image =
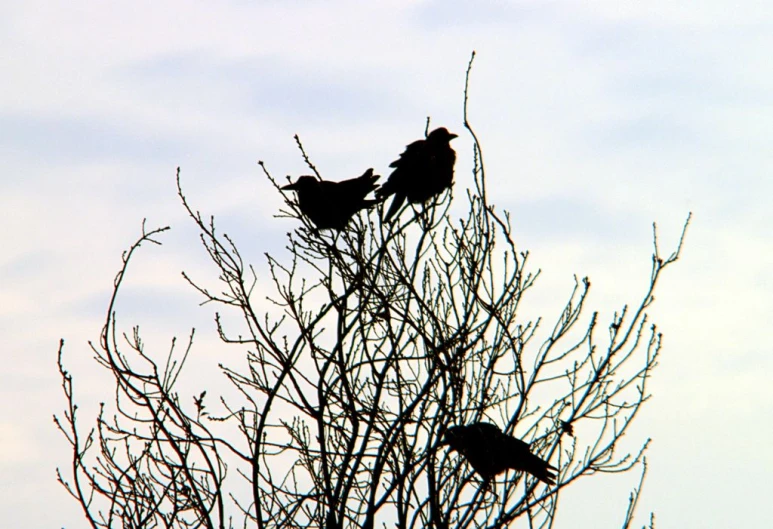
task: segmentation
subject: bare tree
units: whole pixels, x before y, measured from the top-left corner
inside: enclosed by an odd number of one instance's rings
[[[401,528],[504,527],[520,517],[528,527],[552,527],[563,489],[597,473],[626,472],[641,464],[648,440],[634,454],[621,449],[620,440],[649,396],[647,383],[658,360],[662,337],[647,315],[659,277],[679,256],[685,231],[676,250],[664,259],[655,240],[651,275],[640,302],[622,307],[607,324],[595,312],[585,317],[590,280],[578,278],[565,303],[552,319],[523,320],[520,305],[540,273],[527,269],[528,255],[515,245],[508,212],[499,213],[489,201],[481,146],[467,118],[467,84],[464,121],[474,153],[473,186],[466,194],[467,214],[458,220],[448,214],[452,191],[425,207],[413,206],[393,223],[382,223],[383,207],[358,214],[342,232],[318,231],[287,193],[281,215],[301,224],[287,239],[288,258],[267,257],[268,278],[259,278],[253,266],[244,262],[235,242],[189,204],[178,179],[179,198],[200,231],[202,245],[219,271],[217,288],[183,274],[205,301],[221,308],[214,318],[222,341],[244,351],[245,365],[223,366],[221,373],[238,391],[238,399],[218,399],[216,416],[206,392],[183,399],[175,387],[194,342],[193,331],[185,344],[161,355],[146,351],[138,330],[124,335],[118,328],[116,299],[129,264],[142,243],[155,242],[166,228],[145,231],[124,256],[99,343],[91,345],[97,359],[115,378],[115,404],[98,415],[95,428],[84,435],[69,375],[58,358],[68,408],[56,423],[72,447],[71,469],[58,478],[81,505],[92,527],[189,527],[328,528],[394,526]],[[482,420],[495,423],[507,433],[531,443],[531,451],[560,468],[557,483],[550,487],[527,474],[511,470],[485,483],[462,458],[439,445],[448,427]],[[271,310],[259,310],[254,287],[272,282]],[[630,527],[639,492],[633,494],[622,527]],[[221,315],[237,315],[242,324],[235,332]],[[279,192],[281,186],[261,161],[262,172]],[[296,137],[308,166],[319,175]],[[547,339],[536,338],[547,325]]]

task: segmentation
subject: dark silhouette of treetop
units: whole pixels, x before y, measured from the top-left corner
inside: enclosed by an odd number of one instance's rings
[[[301,176],[293,183],[282,187],[283,190],[292,190],[297,193],[299,208],[319,229],[328,229],[343,230],[350,219],[361,210],[377,204],[378,200],[367,200],[366,196],[379,186],[375,183],[381,176],[373,174],[372,168],[366,171],[359,177],[338,182],[322,180],[312,176]]]
[[[647,314],[661,273],[679,258],[685,230],[674,253],[662,258],[655,236],[651,274],[643,280],[641,299],[607,315],[587,309],[590,280],[575,277],[565,299],[550,314],[532,320],[524,317],[525,294],[534,288],[540,271],[530,268],[529,253],[517,246],[510,216],[489,202],[482,148],[466,115],[471,59],[464,89],[464,126],[473,173],[457,184],[466,186],[464,215],[453,219],[448,213],[450,200],[431,200],[453,185],[456,154],[448,142],[457,136],[441,126],[406,148],[381,189],[372,168],[357,178],[336,182],[323,179],[295,137],[304,160],[316,176],[302,176],[289,185],[280,184],[262,161],[260,167],[282,204],[277,215],[296,219],[282,255],[267,255],[264,265],[247,262],[236,240],[190,204],[177,172],[178,194],[216,271],[203,277],[181,276],[213,313],[213,331],[233,354],[217,357],[219,370],[189,373],[184,364],[193,355],[212,355],[211,348],[196,347],[193,330],[186,344],[159,351],[146,345],[138,328],[122,330],[120,297],[130,263],[143,243],[155,243],[167,228],[145,231],[124,255],[99,339],[91,344],[92,354],[114,381],[92,429],[84,431],[71,376],[64,368],[60,344],[59,365],[66,402],[63,416],[54,419],[71,447],[72,459],[57,478],[82,507],[90,528],[203,528],[450,529],[552,526],[564,489],[580,486],[600,473],[619,473],[642,467],[649,440],[638,440],[633,450],[620,442],[650,394],[647,385],[661,353],[661,335]],[[405,200],[422,208],[403,222],[391,222]],[[642,481],[630,499],[623,527],[630,527]],[[385,216],[375,204],[395,195]]]
[[[408,145],[398,159],[389,165],[394,169],[387,181],[376,193],[379,198],[395,195],[384,220],[389,221],[399,210],[406,199],[413,204],[425,202],[453,185],[453,178],[456,155],[449,142],[458,136],[441,127],[430,132],[426,139],[416,141]]]

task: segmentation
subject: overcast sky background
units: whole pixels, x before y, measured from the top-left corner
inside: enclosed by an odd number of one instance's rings
[[[163,352],[174,335],[184,337],[194,325],[200,337],[193,367],[240,354],[216,344],[210,308],[181,280],[182,269],[214,284],[213,272],[175,194],[174,171],[179,165],[190,201],[234,236],[247,259],[262,267],[264,251],[280,252],[292,221],[272,218],[282,203],[255,163],[262,159],[277,178],[307,172],[291,137],[298,133],[323,176],[335,180],[358,175],[369,166],[382,173],[408,142],[421,137],[426,116],[460,134],[456,183],[460,190],[470,185],[471,143],[461,126],[464,72],[472,49],[478,53],[472,76],[470,116],[485,150],[490,192],[498,207],[512,211],[516,239],[543,273],[531,296],[531,306],[555,317],[573,284],[573,274],[590,276],[593,286],[589,307],[605,316],[642,296],[649,274],[653,220],[658,223],[663,254],[672,251],[689,210],[694,214],[681,260],[664,274],[651,315],[665,335],[663,355],[650,388],[654,395],[629,438],[634,444],[653,437],[638,526],[655,510],[658,527],[766,527],[773,469],[772,331],[773,300],[773,69],[773,3],[750,1],[590,1],[179,2],[24,1],[4,2],[0,19],[0,220],[0,521],[8,528],[85,527],[78,507],[55,481],[55,467],[68,468],[68,447],[50,418],[64,406],[55,360],[58,339],[66,339],[65,361],[74,377],[85,420],[100,400],[111,400],[110,386],[93,364],[86,341],[98,338],[121,253],[139,234],[143,217],[152,226],[172,225],[162,247],[145,246],[132,267],[119,309],[124,328],[140,323],[149,347]],[[556,527],[619,527],[635,475],[580,481],[565,494]]]

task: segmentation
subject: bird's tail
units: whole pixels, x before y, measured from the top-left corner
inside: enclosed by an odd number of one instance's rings
[[[356,178],[355,180],[359,181],[363,188],[364,189],[368,189],[366,193],[375,190],[379,185],[375,183],[380,177],[380,175],[373,175],[373,168],[368,168],[361,176]]]
[[[556,473],[558,469],[534,454],[529,454],[530,457],[526,458],[523,470],[531,474],[539,480],[551,486],[555,484],[556,477]]]
[[[391,204],[389,209],[385,217],[385,221],[389,222],[392,218],[399,210],[406,198],[404,194],[399,192],[394,194],[394,197]]]

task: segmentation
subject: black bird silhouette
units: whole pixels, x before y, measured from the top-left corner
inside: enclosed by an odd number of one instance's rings
[[[554,485],[556,476],[552,471],[559,470],[531,452],[528,443],[504,433],[495,425],[484,422],[477,422],[467,425],[461,425],[448,428],[440,445],[446,445],[462,454],[477,473],[487,482],[496,475],[510,469],[527,472],[549,485]]]
[[[366,171],[359,177],[338,182],[320,180],[312,176],[301,176],[293,183],[282,187],[283,190],[296,190],[300,210],[315,224],[318,229],[328,229],[343,230],[351,217],[361,210],[375,205],[379,200],[365,200],[366,196],[379,186],[375,183],[381,176],[373,174],[372,168]]]
[[[456,154],[448,143],[458,135],[450,133],[446,128],[441,127],[430,132],[426,139],[416,141],[408,145],[398,160],[389,164],[394,170],[384,185],[375,192],[380,200],[394,194],[393,200],[384,220],[389,221],[399,210],[406,198],[411,203],[423,203],[444,190],[451,187],[453,183],[453,173]]]

